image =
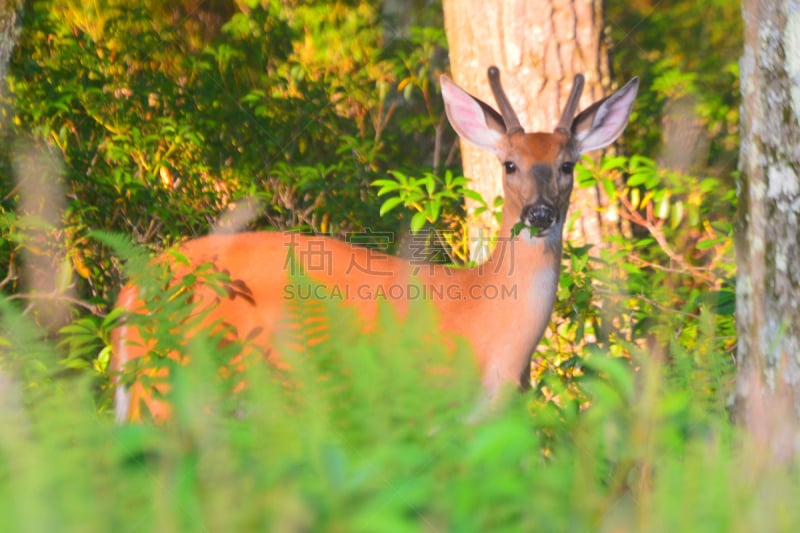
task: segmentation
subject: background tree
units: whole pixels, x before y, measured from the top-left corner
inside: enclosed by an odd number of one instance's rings
[[[583,107],[600,98],[609,85],[609,75],[607,53],[602,36],[603,30],[602,2],[598,0],[575,2],[564,0],[546,0],[499,2],[444,0],[443,5],[451,68],[455,82],[474,95],[493,105],[494,101],[486,79],[486,69],[493,63],[500,68],[504,86],[523,126],[530,131],[551,131],[557,122],[563,105],[571,90],[574,74],[581,73],[586,76],[586,84],[581,101]],[[473,180],[473,187],[489,202],[502,194],[501,169],[494,156],[462,142],[464,175]],[[576,229],[586,242],[601,243],[602,223],[597,209],[601,201],[598,188],[576,189],[573,193],[573,214],[581,213]],[[474,227],[493,225],[487,216]]]
[[[738,414],[750,424],[759,423],[753,418],[765,414],[758,408],[760,395],[790,397],[796,414],[800,413],[800,277],[797,272],[800,260],[800,96],[797,82],[800,70],[800,18],[794,2],[787,0],[773,1],[743,0],[745,46],[741,64],[742,94],[741,143],[738,222],[736,245],[738,271],[736,289],[737,294],[738,364]]]
[[[5,86],[5,78],[7,69],[11,54],[19,35],[18,12],[20,2],[16,0],[4,0],[0,5],[0,91],[4,90]]]

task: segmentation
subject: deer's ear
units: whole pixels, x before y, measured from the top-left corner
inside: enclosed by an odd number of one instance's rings
[[[572,123],[572,135],[577,144],[581,154],[606,147],[617,139],[627,125],[638,89],[638,78],[633,78],[623,87],[609,96],[593,104],[577,116]]]
[[[446,76],[442,75],[440,79],[446,114],[451,125],[461,138],[474,145],[498,155],[507,144],[506,127],[501,115],[487,104],[465,92]]]

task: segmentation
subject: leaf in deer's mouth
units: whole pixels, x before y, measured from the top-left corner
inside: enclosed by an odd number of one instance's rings
[[[511,237],[512,239],[519,235],[526,228],[529,232],[530,237],[535,237],[539,236],[543,230],[543,228],[532,226],[522,221],[519,221],[512,227],[511,232]]]

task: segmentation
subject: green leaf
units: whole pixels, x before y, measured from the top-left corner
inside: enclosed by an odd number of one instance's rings
[[[432,196],[435,190],[436,186],[434,178],[432,175],[429,174],[422,178],[422,182],[424,183],[428,196]]]
[[[627,158],[624,156],[612,156],[603,158],[600,170],[603,172],[607,172],[611,170],[619,170],[624,169],[627,163]]]
[[[412,218],[410,226],[413,233],[415,233],[422,229],[427,221],[427,217],[425,212],[417,212]]]
[[[607,179],[603,179],[605,180],[601,180],[601,184],[604,191],[609,198],[616,198],[616,186],[613,180]]]
[[[465,198],[469,199],[478,203],[485,203],[485,201],[481,195],[476,191],[469,189],[465,189],[461,192]]]
[[[408,176],[407,177],[404,173],[394,170],[393,170],[389,172],[392,176],[394,176],[396,180],[400,185],[407,186],[409,181]]]
[[[704,250],[708,249],[713,248],[719,244],[728,239],[720,238],[711,238],[709,239],[704,239],[697,242],[696,247],[699,250]]]
[[[640,194],[640,190],[638,188],[634,188],[630,190],[630,200],[633,208],[636,209],[638,208],[641,198]]]
[[[437,199],[433,199],[428,203],[429,221],[433,223],[438,220],[440,212],[441,202]]]
[[[381,206],[380,210],[379,215],[382,216],[389,212],[397,206],[404,202],[401,197],[393,197],[386,200]]]
[[[683,219],[684,215],[683,202],[679,200],[672,204],[670,216],[670,225],[671,229],[676,229]]]
[[[377,194],[381,195],[389,191],[399,188],[399,184],[396,180],[384,179],[377,179],[372,182],[372,186],[381,187]]]
[[[665,219],[669,216],[670,202],[670,197],[668,194],[664,194],[657,202],[656,207],[656,216],[660,219]]]
[[[650,176],[650,174],[639,172],[629,176],[627,180],[627,185],[632,188],[637,187],[643,184],[647,181]]]

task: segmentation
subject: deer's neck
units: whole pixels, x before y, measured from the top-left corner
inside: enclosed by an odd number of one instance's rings
[[[531,354],[541,338],[549,322],[555,299],[559,276],[562,244],[561,227],[553,227],[544,237],[531,237],[528,230],[511,238],[511,223],[504,223],[493,251],[488,261],[472,269],[469,278],[471,284],[483,286],[480,297],[469,306],[467,315],[460,318],[478,328],[462,332],[471,339],[482,369],[484,385],[492,395],[502,383],[514,382],[527,384]],[[464,309],[452,313],[457,315]]]
[[[528,331],[530,338],[523,336],[532,348],[537,344],[550,319],[558,284],[562,249],[562,235],[560,226],[551,228],[545,236],[532,236],[527,228],[515,236],[511,237],[511,224],[504,223],[489,262],[484,267],[488,272],[488,277],[484,278],[484,282],[507,288],[507,293],[512,293],[516,299],[515,312],[523,329]]]
[[[525,228],[518,234],[512,237],[513,224],[508,221],[509,217],[505,217],[499,233],[496,245],[487,263],[493,266],[498,275],[521,281],[543,270],[559,272],[562,249],[562,223],[550,228],[545,236],[532,236],[529,229]]]

